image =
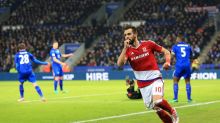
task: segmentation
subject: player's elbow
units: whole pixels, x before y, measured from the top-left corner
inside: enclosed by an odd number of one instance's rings
[[[169,52],[168,50],[164,53],[167,55],[171,56],[170,50]]]
[[[171,56],[171,55],[170,51],[164,48],[164,50],[163,51],[165,55]]]
[[[117,60],[117,64],[120,68],[121,64],[119,61],[118,62]]]
[[[162,51],[164,54],[168,52],[170,53],[169,50],[165,49],[167,48],[162,47],[161,53]]]
[[[118,66],[120,67],[124,65],[124,63],[122,61],[118,60],[117,63]]]

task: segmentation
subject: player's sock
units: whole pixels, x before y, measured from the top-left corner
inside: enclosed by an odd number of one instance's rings
[[[36,91],[37,91],[41,98],[42,96],[43,98],[43,94],[39,86],[35,86]]]
[[[186,84],[186,88],[187,96],[188,100],[191,100],[191,87],[190,83],[188,83]]]
[[[173,87],[174,93],[174,100],[178,100],[178,91],[179,87],[178,89],[178,83],[174,83]]]
[[[172,118],[170,116],[165,110],[159,109],[160,110],[156,110],[158,111],[156,112],[160,118],[164,123],[173,123]]]
[[[170,114],[172,114],[174,110],[171,106],[165,99],[162,99],[155,102],[155,104],[156,106],[166,111]]]
[[[63,91],[63,80],[60,80],[59,84],[60,86],[60,90]]]
[[[58,90],[57,89],[58,81],[54,80],[54,91]]]
[[[21,84],[19,85],[20,97],[23,98],[24,98],[24,89],[23,84]]]

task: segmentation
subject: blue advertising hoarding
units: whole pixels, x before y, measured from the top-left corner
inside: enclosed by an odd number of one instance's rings
[[[106,12],[108,15],[108,17],[112,15],[114,12],[115,11],[120,7],[122,3],[118,2],[114,2],[110,3],[107,3],[106,6]]]
[[[65,54],[67,54],[75,52],[80,46],[80,44],[75,44],[71,43],[69,44],[65,44]]]
[[[65,73],[64,75],[64,79],[67,80],[89,80],[87,81],[94,80],[124,80],[126,76],[129,76],[130,78],[134,78],[134,75],[132,71],[118,71],[114,70],[98,69],[93,68],[93,69],[90,68],[89,70],[85,71],[77,71],[69,73]],[[191,75],[191,79],[211,80],[220,79],[220,70],[201,70],[203,71],[196,72]],[[17,80],[17,76],[19,76],[15,73],[0,73],[0,82],[1,80],[4,81]],[[37,78],[37,80],[53,80],[53,78],[52,73],[35,73]],[[161,71],[162,75],[164,79],[172,79],[173,71],[174,70],[169,70],[167,71]]]

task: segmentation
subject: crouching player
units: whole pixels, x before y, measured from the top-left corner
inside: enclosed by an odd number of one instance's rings
[[[17,101],[24,101],[24,88],[23,86],[25,81],[27,80],[32,83],[35,88],[37,92],[41,98],[42,101],[46,101],[40,88],[36,82],[36,78],[34,73],[32,69],[32,66],[31,61],[35,62],[34,63],[46,65],[49,63],[45,62],[42,62],[38,60],[30,53],[26,51],[26,47],[24,43],[20,43],[18,46],[19,50],[19,52],[17,52],[15,56],[15,60],[16,68],[18,72],[18,76],[20,84],[19,87],[20,95],[20,99]]]
[[[142,97],[139,87],[136,91],[135,88],[135,81],[132,79],[126,78],[126,85],[130,87],[127,88],[127,97],[130,99],[141,99]]]
[[[128,60],[133,70],[138,86],[140,89],[142,96],[142,97],[147,108],[154,109],[157,113],[161,120],[165,123],[178,123],[179,119],[176,110],[165,100],[163,96],[164,92],[164,83],[162,79],[161,74],[158,67],[156,59],[153,52],[157,52],[164,53],[166,61],[163,66],[164,69],[168,69],[169,65],[170,67],[170,62],[171,56],[169,51],[154,42],[149,40],[145,41],[139,41],[137,38],[137,29],[132,26],[128,26],[124,28],[124,47],[119,57],[117,62],[118,66],[123,66]]]

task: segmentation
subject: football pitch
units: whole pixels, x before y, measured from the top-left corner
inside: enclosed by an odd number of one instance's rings
[[[0,82],[0,123],[88,123],[136,123],[161,123],[157,115],[151,110],[146,110],[144,105],[142,99],[136,100],[131,100],[126,97],[126,88],[125,81],[121,80],[113,80],[109,81],[64,81],[64,87],[69,93],[62,93],[54,94],[53,89],[53,81],[37,81],[41,88],[47,101],[45,102],[41,102],[31,83],[26,82],[24,86],[25,92],[25,102],[17,102],[19,95],[18,82],[14,81],[10,81]],[[220,80],[191,80],[192,90],[192,97],[194,101],[191,103],[187,103],[186,97],[185,84],[181,79],[179,87],[179,103],[171,103],[177,110],[180,117],[180,123],[220,123]],[[173,94],[172,87],[172,80],[165,80],[165,98],[169,100],[172,99]]]

